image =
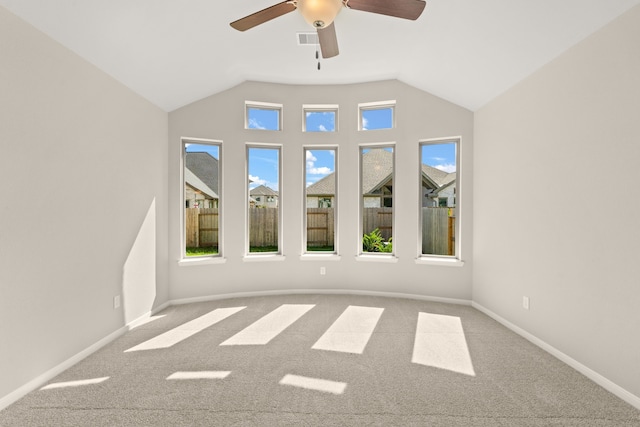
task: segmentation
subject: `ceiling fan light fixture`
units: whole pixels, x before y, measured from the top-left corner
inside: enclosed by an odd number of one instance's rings
[[[340,11],[343,5],[343,0],[297,0],[297,7],[306,21],[315,28],[324,28],[330,25]]]

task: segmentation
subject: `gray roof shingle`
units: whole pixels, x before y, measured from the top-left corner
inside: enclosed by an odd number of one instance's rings
[[[218,160],[206,152],[187,152],[185,156],[185,166],[189,170],[212,190],[217,194],[219,190],[218,175]]]

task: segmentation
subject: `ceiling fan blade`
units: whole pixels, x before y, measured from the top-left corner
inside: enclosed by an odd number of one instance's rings
[[[295,10],[297,8],[287,0],[262,10],[230,23],[231,27],[240,31],[245,31],[256,26]]]
[[[337,39],[334,23],[333,22],[328,26],[317,30],[320,47],[321,47],[322,57],[326,59],[336,56],[339,54]]]
[[[346,6],[352,9],[364,11],[412,20],[416,20],[422,13],[426,5],[426,2],[421,0],[348,0]]]

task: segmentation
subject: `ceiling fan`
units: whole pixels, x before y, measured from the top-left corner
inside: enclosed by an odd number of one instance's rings
[[[335,28],[333,21],[343,7],[406,19],[415,20],[420,16],[424,9],[426,4],[424,0],[286,0],[235,21],[230,24],[235,30],[244,31],[298,9],[309,24],[316,28],[323,58],[330,58],[335,56],[339,53]]]

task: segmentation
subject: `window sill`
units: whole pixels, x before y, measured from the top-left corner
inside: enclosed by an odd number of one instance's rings
[[[307,253],[300,256],[300,260],[303,261],[339,261],[341,260],[341,256],[333,253],[329,254],[317,254]]]
[[[362,254],[357,256],[356,257],[356,261],[365,262],[372,262],[393,263],[398,263],[398,258],[393,255],[366,255]]]
[[[221,264],[226,263],[226,258],[220,257],[199,257],[195,258],[185,258],[178,261],[178,265],[181,267],[186,266],[195,266],[204,265]]]
[[[269,254],[267,255],[245,255],[243,258],[243,262],[265,262],[280,261],[284,261],[286,257],[280,254]]]
[[[436,266],[459,267],[464,266],[464,261],[456,258],[432,257],[423,256],[418,258],[415,260],[416,264],[431,265]]]

